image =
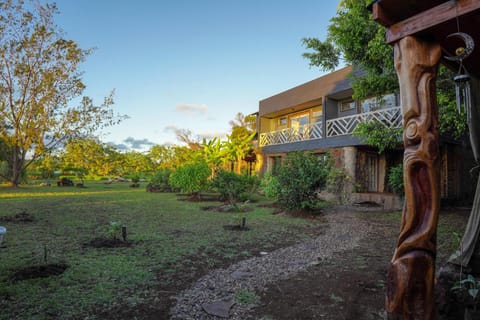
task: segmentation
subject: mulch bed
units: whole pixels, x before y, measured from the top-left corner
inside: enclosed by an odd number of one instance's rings
[[[32,222],[35,220],[33,216],[33,215],[24,211],[13,215],[0,217],[0,222],[4,222],[21,223],[27,223]]]
[[[51,263],[53,264],[48,264],[28,267],[21,269],[15,272],[11,277],[11,281],[20,281],[30,279],[40,278],[44,278],[52,276],[56,276],[62,274],[68,267],[68,265],[63,263]]]
[[[123,241],[119,239],[107,238],[99,237],[101,238],[95,238],[88,242],[84,244],[84,246],[98,248],[113,248],[124,247],[128,247],[132,246],[133,243],[128,241]]]

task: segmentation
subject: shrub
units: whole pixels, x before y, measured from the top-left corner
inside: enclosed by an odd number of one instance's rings
[[[280,169],[277,177],[279,185],[278,201],[281,206],[289,210],[314,209],[317,205],[319,201],[317,196],[317,192],[326,187],[326,181],[330,167],[328,157],[324,159],[318,157],[311,153],[295,152],[288,154],[283,165]]]
[[[374,121],[363,122],[359,122],[352,134],[354,137],[358,137],[363,142],[369,145],[377,148],[379,154],[383,153],[386,150],[393,150],[401,143],[403,130],[402,128],[393,128],[385,126],[384,124],[378,121]]]
[[[171,186],[169,180],[171,174],[171,170],[167,169],[163,169],[161,170],[156,172],[154,176],[151,179],[149,183],[146,187],[147,192],[171,192],[173,191]]]
[[[257,190],[258,186],[258,179],[247,175],[241,175],[231,172],[221,170],[216,173],[214,178],[211,182],[211,187],[221,194],[220,195],[221,199],[233,203],[237,202],[242,196],[242,195],[248,198],[248,194],[252,194]]]
[[[341,203],[348,203],[350,196],[351,188],[348,187],[352,184],[350,177],[347,173],[344,168],[335,168],[332,162],[326,180],[327,190],[331,193],[337,196],[338,201]]]
[[[260,188],[263,190],[264,194],[267,198],[274,199],[278,197],[280,185],[276,176],[269,172],[267,172],[261,180],[260,184]]]
[[[404,190],[403,169],[403,164],[393,167],[391,167],[388,176],[388,183],[391,188],[392,188],[393,192],[401,196],[402,198],[404,195]]]
[[[192,195],[192,197],[197,197],[202,190],[205,190],[208,184],[208,179],[211,174],[211,170],[205,162],[196,162],[198,163],[188,164],[178,168],[175,172],[171,173],[169,178],[170,186],[178,188],[183,192]]]

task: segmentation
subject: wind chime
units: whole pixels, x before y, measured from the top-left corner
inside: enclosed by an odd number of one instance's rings
[[[459,66],[457,74],[453,79],[455,83],[456,101],[457,108],[459,113],[465,112],[467,119],[467,123],[470,123],[470,116],[472,105],[472,96],[471,91],[470,76],[465,68],[462,61],[467,58],[473,51],[475,46],[473,38],[469,35],[460,31],[458,16],[457,14],[457,28],[458,32],[449,35],[447,38],[455,37],[460,39],[464,42],[464,46],[458,47],[455,51],[455,56],[445,56],[444,58],[450,61],[458,62]]]

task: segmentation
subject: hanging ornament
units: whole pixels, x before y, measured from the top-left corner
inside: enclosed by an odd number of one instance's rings
[[[463,60],[467,58],[473,52],[475,45],[473,38],[469,35],[460,31],[460,20],[459,22],[458,11],[456,17],[457,32],[447,36],[447,38],[455,37],[460,39],[464,42],[464,46],[458,47],[455,51],[455,56],[445,56],[444,58],[450,61],[459,62],[459,69],[457,75],[453,79],[455,83],[456,99],[456,103],[458,111],[461,115],[463,109],[467,118],[467,123],[470,123],[470,116],[472,105],[472,99],[471,90],[470,77],[463,65]],[[457,7],[454,8],[458,10]]]

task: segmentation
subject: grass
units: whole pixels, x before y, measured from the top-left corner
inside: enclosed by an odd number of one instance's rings
[[[6,222],[0,223],[8,229],[0,253],[0,319],[54,319],[93,318],[94,312],[120,305],[134,306],[143,303],[153,303],[151,292],[158,284],[159,279],[174,282],[178,274],[197,265],[206,265],[211,267],[249,257],[261,251],[267,251],[311,237],[315,234],[320,221],[274,216],[271,208],[261,208],[249,203],[255,210],[247,213],[249,231],[229,231],[223,229],[223,225],[231,224],[232,214],[201,211],[202,206],[220,204],[214,203],[179,201],[174,194],[147,193],[143,188],[135,189],[129,188],[128,183],[106,184],[99,182],[86,182],[87,188],[26,186],[16,189],[0,186],[0,217],[26,212],[35,217],[32,223]],[[25,267],[43,264],[45,247],[47,251],[47,263],[66,262],[70,267],[60,276],[12,282],[11,277],[15,271]],[[127,240],[134,242],[131,247],[101,249],[84,246],[87,242],[97,237],[108,236],[113,220],[127,226]]]

